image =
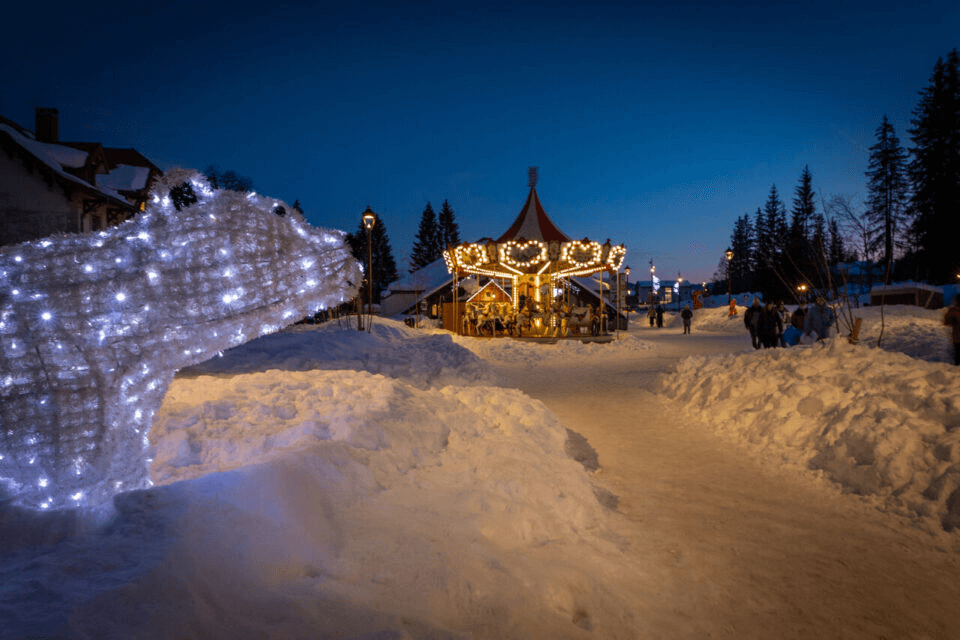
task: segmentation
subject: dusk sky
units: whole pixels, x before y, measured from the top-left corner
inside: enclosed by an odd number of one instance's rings
[[[774,5],[764,2],[620,7],[603,3],[465,6],[455,2],[390,4],[239,2],[204,9],[203,3],[21,3],[14,19],[6,8],[0,79],[0,113],[32,130],[35,106],[58,108],[61,140],[137,148],[161,168],[218,166],[251,177],[257,191],[291,202],[299,198],[311,223],[355,232],[368,204],[382,217],[403,276],[424,206],[450,200],[464,241],[499,235],[513,222],[527,198],[527,167],[538,166],[540,202],[559,228],[572,237],[626,244],[632,280],[648,278],[651,258],[664,279],[710,280],[727,247],[735,219],[762,206],[774,183],[789,209],[803,166],[809,166],[818,198],[844,193],[863,201],[869,150],[884,113],[888,115],[904,148],[909,147],[909,119],[938,59],[960,45],[960,4],[955,0],[911,3],[841,2]]]

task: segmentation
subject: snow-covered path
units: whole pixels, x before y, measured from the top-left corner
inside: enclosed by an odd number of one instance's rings
[[[645,638],[959,638],[960,622],[955,603],[960,602],[960,559],[928,533],[903,526],[892,514],[882,513],[853,496],[842,494],[825,481],[792,469],[779,469],[701,424],[687,424],[679,408],[651,390],[657,375],[686,355],[751,351],[747,335],[695,333],[686,337],[673,327],[656,330],[634,325],[631,335],[651,342],[653,348],[642,357],[596,359],[596,364],[609,370],[578,376],[569,366],[548,361],[532,376],[527,364],[498,363],[505,382],[546,403],[567,427],[583,435],[597,451],[601,467],[596,480],[619,498],[620,530],[632,582],[621,586],[635,596],[637,622]]]

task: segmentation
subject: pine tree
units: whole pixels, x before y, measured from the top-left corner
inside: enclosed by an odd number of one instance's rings
[[[959,266],[954,235],[947,230],[956,228],[960,214],[960,55],[955,48],[944,61],[941,57],[936,63],[929,85],[920,92],[920,103],[914,111],[910,133],[913,146],[910,150],[913,158],[909,165],[909,173],[912,184],[911,206],[915,217],[912,231],[915,235],[918,246],[916,261],[920,276],[935,283],[954,281]]]
[[[800,183],[795,189],[791,222],[791,234],[804,238],[808,238],[815,211],[815,194],[812,188],[812,178],[808,166],[805,167],[801,175]]]
[[[302,206],[299,201],[300,200],[296,199],[292,206],[293,209],[302,215],[303,215],[304,212]]]
[[[814,247],[812,235],[816,212],[815,207],[815,193],[812,188],[812,179],[809,168],[805,166],[798,185],[795,189],[787,250],[787,261],[791,267],[782,274],[789,280],[808,281],[814,277],[820,264]]]
[[[440,238],[440,245],[441,251],[445,250],[449,246],[457,246],[460,242],[459,229],[454,217],[454,211],[450,206],[448,200],[444,200],[440,213],[438,215],[438,222]]]
[[[442,252],[440,242],[440,231],[435,213],[428,201],[423,212],[410,260],[410,269],[411,273],[429,264],[442,257]]]
[[[369,232],[361,221],[355,234],[348,234],[346,239],[352,254],[363,266],[365,275],[368,268],[368,258],[372,258],[372,283],[373,303],[378,304],[381,299],[381,293],[399,278],[396,265],[383,219],[378,214],[373,227]],[[365,301],[367,297],[366,279],[364,285],[360,292],[361,299]],[[371,241],[372,255],[368,255],[368,235]]]
[[[784,255],[787,239],[787,228],[785,207],[774,184],[762,211],[758,208],[755,236],[755,273],[754,286],[766,296],[771,298],[784,296],[785,288],[783,281]]]
[[[835,267],[841,263],[847,261],[847,255],[843,237],[840,228],[838,220],[831,218],[828,223],[829,244],[828,251],[828,263],[830,267]]]
[[[734,255],[729,265],[733,291],[749,290],[752,284],[752,277],[754,269],[754,227],[750,220],[749,215],[745,214],[737,220],[732,234],[730,247]]]
[[[907,187],[906,166],[907,154],[901,147],[893,126],[884,114],[883,120],[876,130],[877,143],[870,148],[869,170],[865,173],[868,178],[866,209],[865,213],[869,226],[872,250],[883,248],[883,263],[885,267],[885,280],[889,284],[893,265],[895,247],[906,229]]]

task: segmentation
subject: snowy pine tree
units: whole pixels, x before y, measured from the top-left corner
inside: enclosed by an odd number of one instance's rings
[[[956,49],[950,52],[945,62],[942,58],[937,61],[929,85],[920,92],[920,103],[914,111],[910,133],[913,144],[911,151],[913,158],[908,166],[912,185],[911,205],[915,216],[913,229],[918,247],[916,262],[919,276],[935,283],[954,282],[960,265],[954,235],[946,231],[956,227],[960,213],[960,55]]]
[[[423,212],[410,260],[410,269],[411,273],[429,264],[442,257],[441,237],[436,215],[429,201]]]
[[[886,283],[890,281],[896,245],[902,246],[902,237],[907,229],[907,181],[906,168],[907,154],[901,147],[893,126],[884,114],[882,122],[876,130],[877,143],[870,148],[869,168],[865,174],[868,179],[866,209],[865,214],[869,227],[872,250],[882,249]]]
[[[448,246],[455,246],[461,243],[459,233],[459,229],[454,217],[454,211],[450,206],[448,200],[444,200],[441,210],[438,216],[438,223],[440,238],[440,249],[445,251]]]

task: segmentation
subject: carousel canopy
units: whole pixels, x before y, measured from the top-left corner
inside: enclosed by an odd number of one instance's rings
[[[473,243],[462,243],[445,251],[444,256],[449,271],[458,275],[474,274],[495,277],[516,278],[522,276],[536,276],[540,279],[556,279],[593,274],[604,270],[613,272],[618,271],[626,251],[623,245],[611,246],[609,238],[604,244],[586,239],[573,241],[551,221],[541,204],[532,178],[527,201],[514,223],[496,241],[489,239]]]

